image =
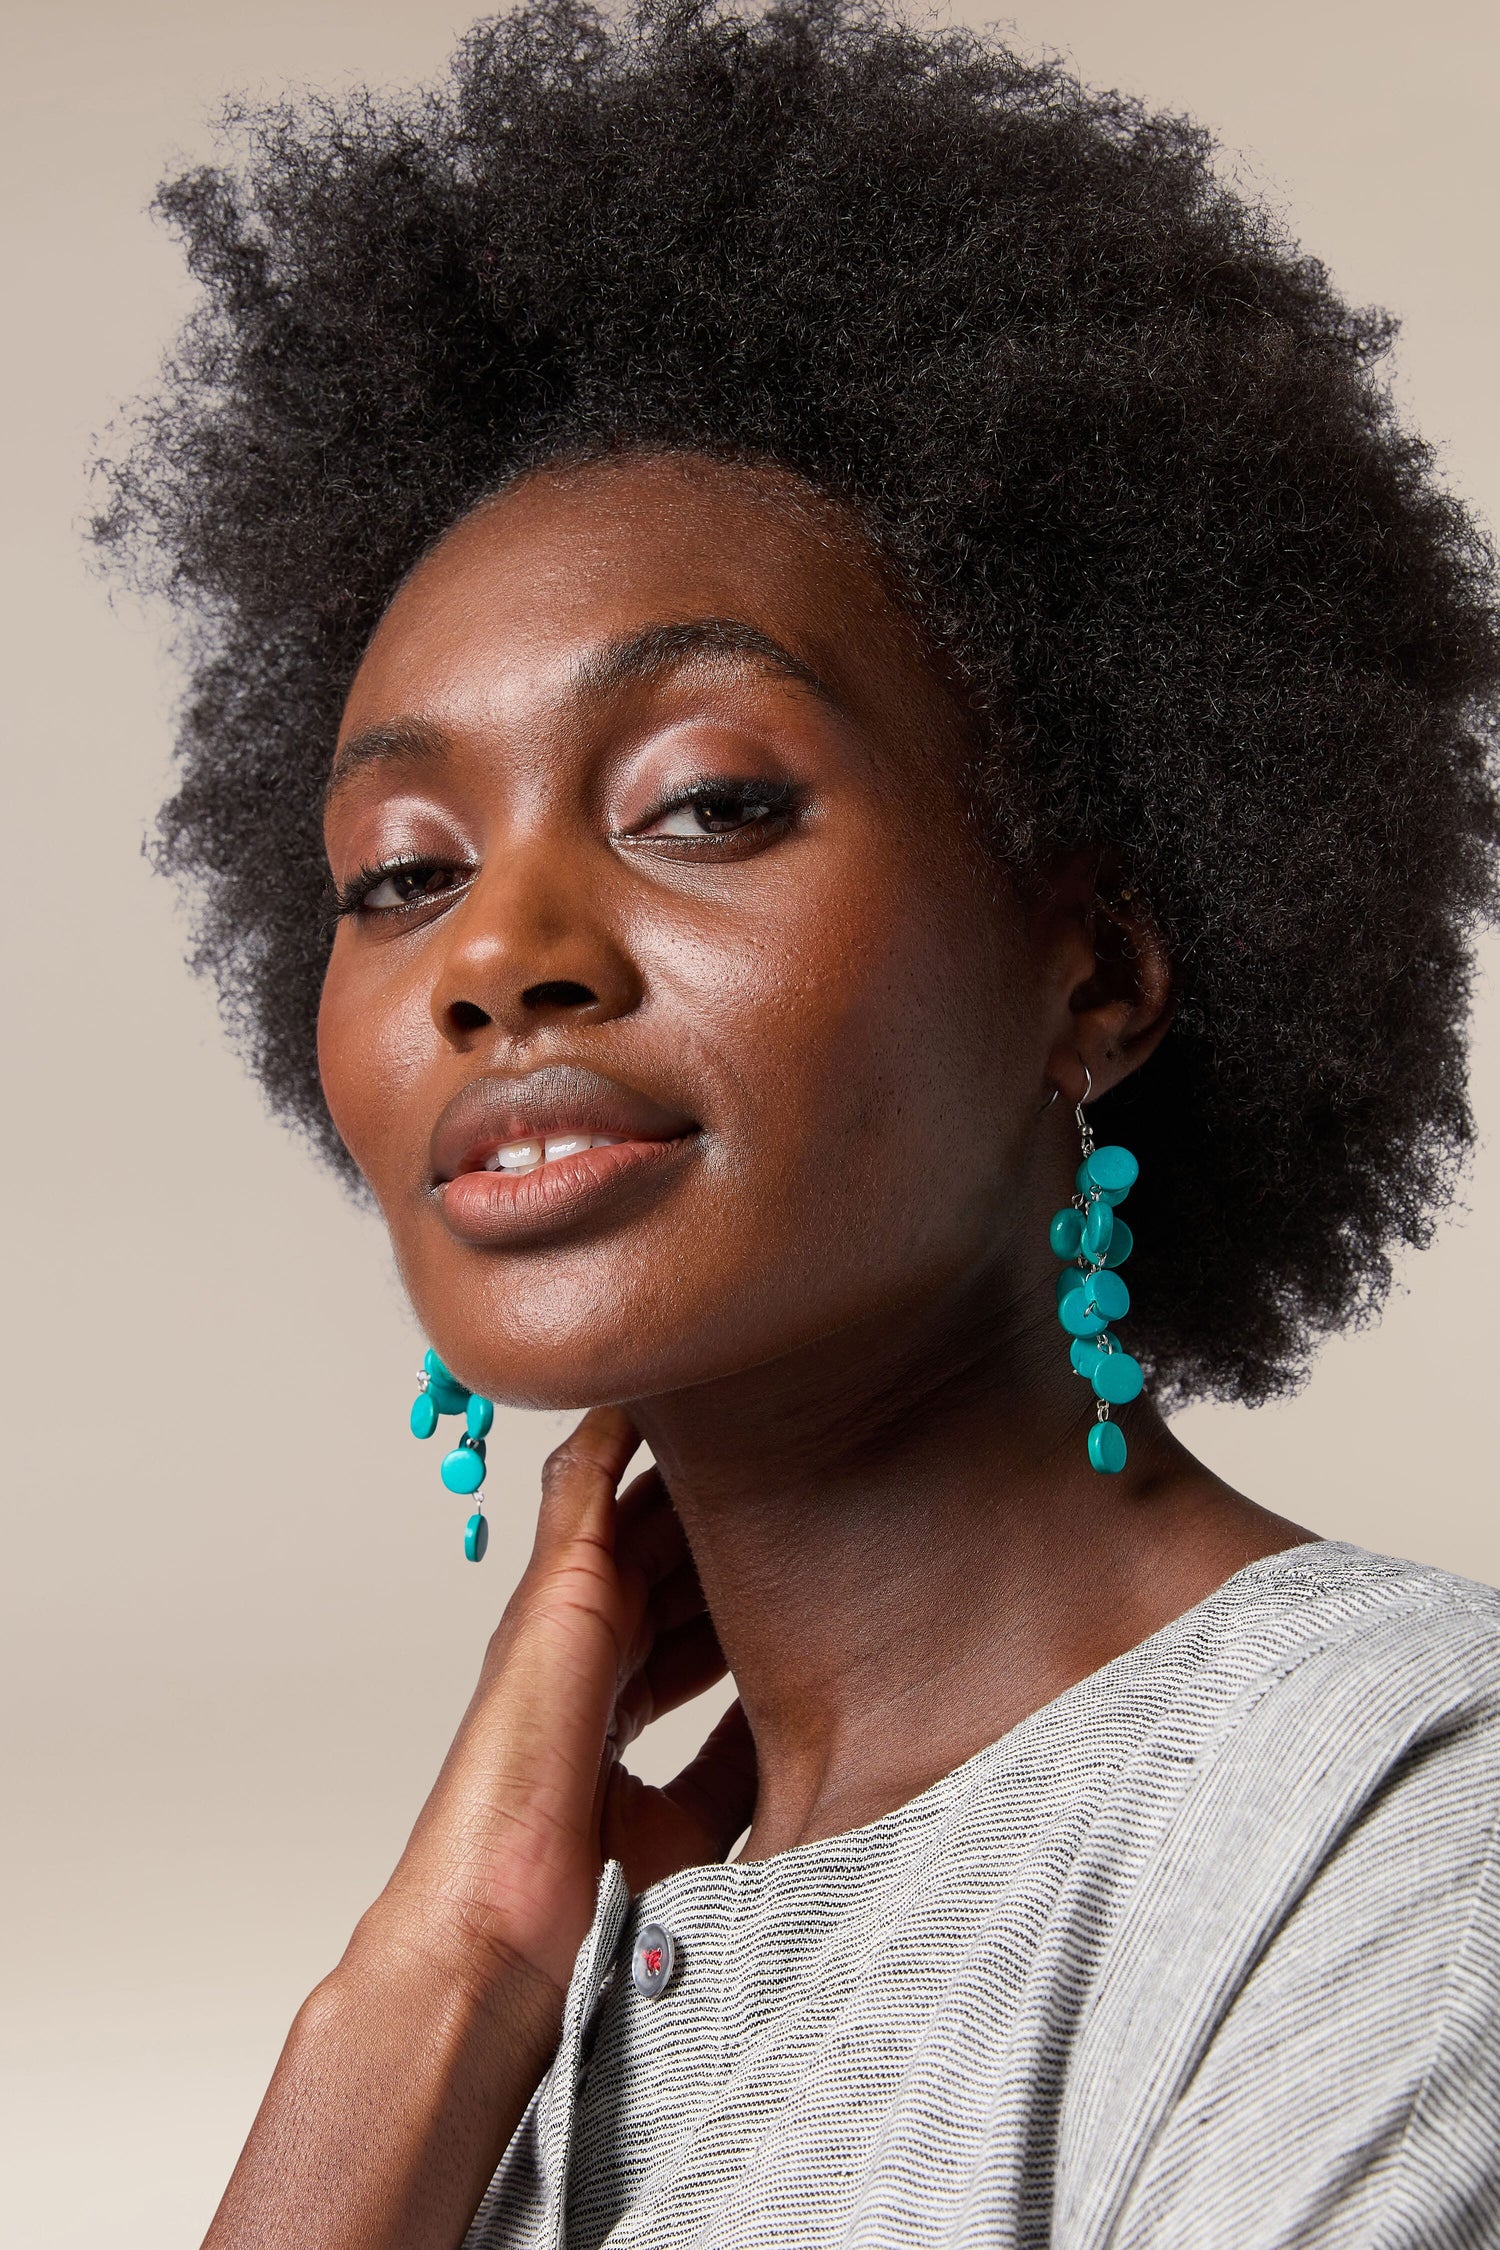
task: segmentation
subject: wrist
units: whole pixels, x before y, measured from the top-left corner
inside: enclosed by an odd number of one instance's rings
[[[268,2093],[205,2244],[205,2250],[444,2250],[460,2240],[529,2098],[557,2049],[563,1994],[534,1968],[463,1941],[441,1914],[417,1911],[412,1901],[383,1899],[364,1917],[341,1960],[299,2010]]]
[[[449,1903],[390,1888],[365,1912],[328,1983],[344,1999],[422,2013],[434,2034],[442,2030],[463,2044],[500,2032],[511,2046],[521,2045],[546,2062],[560,2033],[566,1987],[508,1944],[501,1935]]]

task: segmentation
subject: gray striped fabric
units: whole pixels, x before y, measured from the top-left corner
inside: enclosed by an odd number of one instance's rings
[[[561,2045],[468,2235],[469,2250],[748,2250],[1003,2245],[1009,2250],[1480,2249],[1500,2239],[1500,1594],[1435,1571],[1329,1542],[1252,1564],[1196,1609],[1063,1695],[911,1803],[868,1827],[760,1862],[689,1869],[632,1900],[612,1865],[569,1994]],[[660,1999],[641,1998],[627,1973],[633,1934],[647,1920],[672,1931],[678,1967]]]

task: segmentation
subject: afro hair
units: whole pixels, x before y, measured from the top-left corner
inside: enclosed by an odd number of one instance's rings
[[[1491,750],[1500,643],[1492,550],[1395,412],[1379,370],[1391,323],[1350,309],[1267,211],[1223,183],[1207,135],[974,33],[923,29],[849,0],[793,0],[754,14],[697,0],[649,0],[616,20],[573,0],[531,0],[470,32],[435,90],[232,110],[226,161],[170,181],[158,206],[183,237],[201,303],[108,481],[96,538],[179,606],[189,667],[177,790],[160,817],[156,856],[196,897],[197,953],[272,1104],[346,1166],[318,1090],[314,1022],[331,929],[319,803],[342,702],[371,630],[411,564],[479,498],[545,461],[644,447],[779,464],[858,514],[975,712],[973,785],[1001,860],[1022,874],[1058,848],[1103,847],[1173,948],[1180,1008],[1159,1054],[1096,1115],[1141,1154],[1135,1331],[1163,1396],[1268,1397],[1295,1382],[1317,1334],[1370,1316],[1390,1285],[1393,1248],[1426,1240],[1471,1138],[1463,1047],[1475,927],[1491,911],[1498,834]]]

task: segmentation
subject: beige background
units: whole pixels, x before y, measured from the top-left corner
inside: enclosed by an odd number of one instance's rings
[[[142,386],[187,296],[173,249],[143,214],[163,162],[205,149],[204,115],[223,89],[416,77],[437,68],[468,10],[410,0],[8,0],[4,33],[5,394],[6,992],[0,1024],[8,1092],[4,1592],[3,2111],[8,2143],[0,2235],[26,2250],[169,2250],[198,2242],[291,2014],[383,1877],[440,1755],[527,1539],[535,1468],[558,1423],[509,1417],[491,1478],[498,1537],[482,1572],[462,1564],[459,1511],[403,1429],[418,1344],[376,1231],[265,1117],[180,963],[181,923],[138,851],[166,775],[170,681],[151,621],[111,606],[80,558],[81,462],[114,403]],[[1402,394],[1492,522],[1500,512],[1493,378],[1499,335],[1500,19],[1487,0],[1034,0],[1016,19],[1021,39],[1068,49],[1082,71],[1211,120],[1351,293],[1402,313]],[[1302,1398],[1274,1412],[1195,1411],[1182,1428],[1220,1470],[1312,1527],[1498,1579],[1495,1271],[1500,1249],[1500,1045],[1482,994],[1477,1095],[1489,1138],[1471,1174],[1468,1216],[1410,1270],[1382,1330],[1335,1345]],[[674,1764],[697,1719],[643,1751],[654,1770]]]

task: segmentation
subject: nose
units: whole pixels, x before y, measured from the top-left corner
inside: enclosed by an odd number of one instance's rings
[[[558,1025],[603,1023],[630,1012],[642,998],[642,980],[627,947],[611,927],[597,883],[557,865],[556,855],[537,850],[481,868],[464,899],[444,918],[444,948],[430,999],[434,1021],[445,1040],[463,1049],[492,1028],[521,1044]]]

